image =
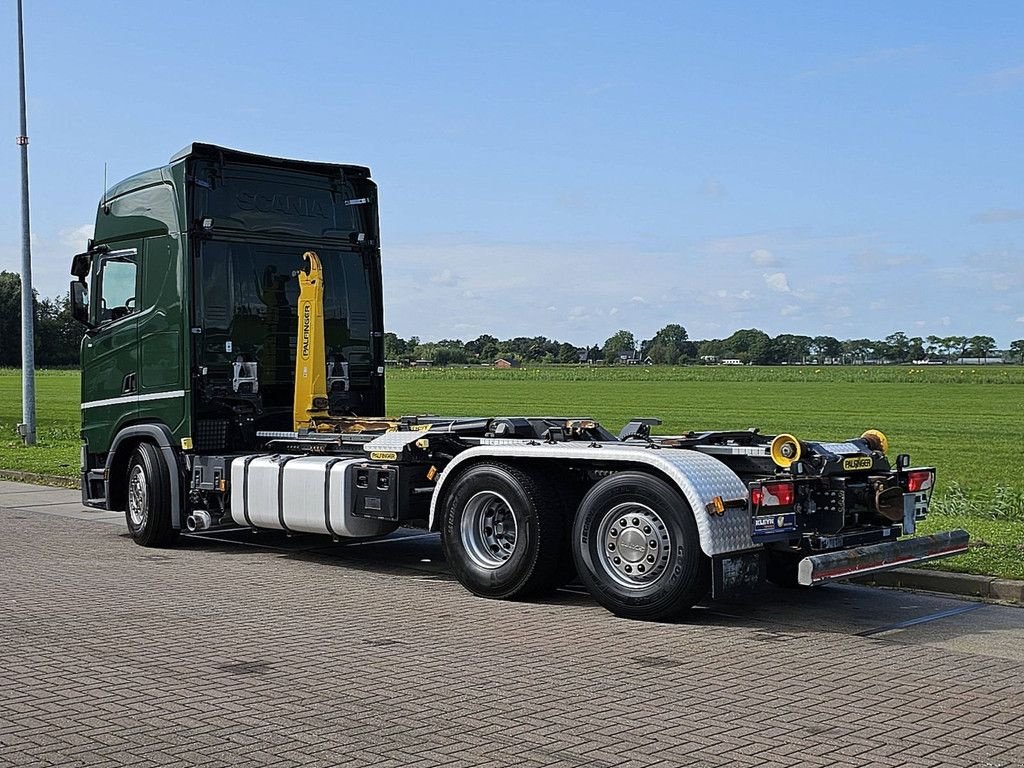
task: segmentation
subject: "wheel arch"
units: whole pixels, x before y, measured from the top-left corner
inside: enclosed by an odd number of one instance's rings
[[[125,479],[130,458],[139,443],[146,442],[154,444],[161,453],[168,475],[168,486],[170,490],[171,516],[172,528],[181,530],[184,514],[183,503],[182,465],[179,457],[180,452],[174,442],[170,431],[165,425],[158,423],[135,423],[122,428],[115,437],[108,452],[105,467],[106,509],[114,511],[124,511],[126,492]]]
[[[428,530],[436,532],[440,530],[440,512],[448,496],[457,483],[457,479],[476,466],[488,464],[506,464],[529,474],[538,474],[543,472],[548,482],[557,481],[567,474],[569,468],[556,463],[539,461],[533,457],[526,458],[514,455],[502,455],[486,452],[480,452],[462,461],[457,460],[450,463],[439,478],[431,500]],[[562,503],[567,503],[569,499],[562,495]],[[578,494],[582,498],[583,490]],[[460,459],[467,452],[459,455]]]
[[[556,443],[537,445],[482,445],[464,451],[447,465],[439,478],[431,500],[428,528],[433,532],[439,529],[439,512],[453,480],[468,466],[474,463],[496,460],[534,469],[547,465],[555,472],[568,470],[568,462],[597,469],[617,471],[645,471],[667,482],[685,498],[692,510],[696,521],[702,549],[707,556],[754,548],[747,507],[727,507],[722,515],[710,515],[706,509],[716,495],[727,501],[747,498],[747,487],[734,472],[714,457],[694,451],[671,449],[651,449],[626,445],[602,444],[597,448],[584,444]]]

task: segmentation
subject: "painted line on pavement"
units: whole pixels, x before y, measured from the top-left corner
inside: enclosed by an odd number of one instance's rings
[[[974,603],[954,608],[917,618],[855,633],[857,636],[866,637],[906,628],[978,610],[987,606],[985,603]]]

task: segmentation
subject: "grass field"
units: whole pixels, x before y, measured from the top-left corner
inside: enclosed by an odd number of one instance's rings
[[[638,368],[408,369],[388,371],[388,412],[394,414],[431,413],[449,415],[543,414],[592,416],[616,432],[632,416],[656,416],[664,420],[662,434],[690,430],[758,427],[766,433],[785,431],[814,440],[857,436],[867,428],[879,428],[889,436],[893,452],[910,453],[915,464],[937,465],[939,474],[938,497],[926,530],[963,526],[973,534],[977,544],[968,555],[941,563],[944,568],[1024,579],[1024,367],[810,367],[759,368]],[[39,447],[23,448],[13,430],[20,417],[20,371],[0,371],[0,468],[75,477],[78,465],[79,378],[77,372],[47,371],[38,376]]]

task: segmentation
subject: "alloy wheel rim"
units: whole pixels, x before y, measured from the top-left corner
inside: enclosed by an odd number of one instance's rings
[[[518,527],[512,507],[505,497],[495,491],[480,491],[470,498],[466,504],[461,519],[461,535],[468,556],[475,565],[492,571],[504,564],[512,557],[519,539]]]
[[[129,514],[133,526],[140,528],[145,525],[148,514],[148,492],[143,469],[141,465],[136,464],[132,468],[129,475],[127,501]]]
[[[672,543],[669,530],[661,516],[653,508],[638,502],[628,502],[617,505],[606,512],[599,524],[595,543],[597,547],[596,557],[603,571],[617,584],[631,590],[645,589],[661,579],[667,572]]]

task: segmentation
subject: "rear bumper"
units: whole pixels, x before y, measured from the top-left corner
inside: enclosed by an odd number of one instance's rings
[[[810,586],[837,579],[841,579],[929,561],[960,554],[968,550],[969,534],[960,529],[930,535],[809,556],[800,561],[798,569],[798,581],[801,585]]]

